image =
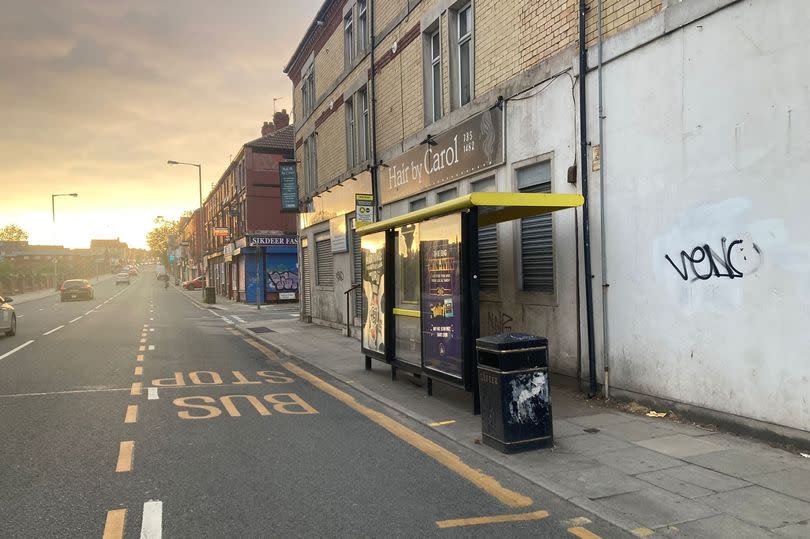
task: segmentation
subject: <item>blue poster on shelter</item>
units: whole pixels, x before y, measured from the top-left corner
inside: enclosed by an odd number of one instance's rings
[[[435,370],[456,378],[462,378],[461,282],[460,243],[460,219],[455,215],[422,223],[421,232],[420,251],[422,274],[421,307],[423,362],[425,368]]]

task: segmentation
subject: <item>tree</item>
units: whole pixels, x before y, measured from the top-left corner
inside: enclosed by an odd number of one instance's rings
[[[146,242],[153,255],[160,258],[164,265],[168,265],[168,257],[167,253],[169,236],[174,234],[178,234],[179,227],[177,221],[167,220],[161,217],[155,218],[155,228],[147,233]]]
[[[12,224],[4,227],[0,229],[0,241],[27,241],[29,237],[28,233],[17,225]]]

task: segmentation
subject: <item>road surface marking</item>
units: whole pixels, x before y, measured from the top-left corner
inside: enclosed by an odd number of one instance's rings
[[[457,474],[466,479],[507,506],[515,508],[531,506],[533,502],[531,498],[503,487],[496,479],[466,464],[455,454],[422,436],[386,415],[359,403],[354,397],[335,387],[307,371],[290,362],[286,362],[282,365],[291,372],[306,380],[316,387],[363,415],[392,434],[416,448]]]
[[[44,309],[44,308],[40,308],[39,311],[45,310]]]
[[[630,533],[638,537],[647,537],[654,534],[654,531],[648,528],[644,527],[640,527],[635,529]]]
[[[69,324],[74,322],[77,321],[83,317],[84,316],[79,316],[69,321]]]
[[[150,500],[144,504],[142,521],[140,539],[161,539],[162,535],[162,502],[157,500]]]
[[[156,330],[153,328],[149,328],[150,333],[151,332],[153,332]]]
[[[51,334],[65,327],[65,325],[61,325],[59,326],[44,333],[43,332],[43,336],[46,336]]]
[[[158,388],[154,387],[148,387],[147,390],[148,396],[148,400],[158,400],[159,398],[158,392]]]
[[[540,510],[529,513],[491,516],[435,521],[438,528],[447,528],[465,526],[470,526],[486,524],[490,524],[508,522],[518,522],[525,521],[540,520],[548,517],[548,512],[543,510]]]
[[[91,310],[87,312],[86,311],[85,316],[93,313],[93,310]]]
[[[137,421],[138,409],[138,405],[128,405],[126,412],[125,419],[125,424],[134,423]]]
[[[589,518],[580,516],[581,517],[576,517],[569,519],[561,521],[561,524],[567,528],[572,527],[581,527],[588,524],[591,524],[592,522]]]
[[[108,510],[103,535],[103,539],[120,539],[123,537],[126,514],[127,510],[125,509]]]
[[[429,426],[434,427],[447,425],[452,424],[456,422],[455,420],[448,420],[446,421],[434,422],[429,424]]]
[[[141,395],[142,386],[141,382],[133,382],[131,388],[130,395],[133,396],[137,396]]]
[[[155,345],[148,345],[148,350],[150,351],[154,351],[155,349]]]
[[[0,398],[22,397],[39,396],[64,395],[64,394],[83,393],[108,392],[117,391],[128,391],[130,388],[101,388],[97,389],[69,390],[65,391],[49,392],[23,393],[13,394],[4,394],[0,395]]]
[[[155,319],[152,317],[150,317],[150,321],[153,321]]]
[[[148,328],[148,324],[144,324],[143,327],[144,329]]]
[[[142,345],[140,347],[139,345],[138,351],[141,352],[146,351],[146,347]]]
[[[603,539],[597,535],[582,527],[570,527],[567,531],[573,535],[582,539]]]
[[[144,360],[144,355],[142,354],[138,354],[136,357],[136,361],[141,362]]]
[[[143,344],[146,343],[146,338],[141,338],[139,342],[141,343],[139,344]]]
[[[129,472],[132,470],[134,446],[134,441],[124,441],[120,442],[119,453],[116,468],[116,472],[122,473],[123,472]]]
[[[0,356],[0,360],[12,355],[13,354],[29,345],[34,342],[36,342],[34,340],[30,340]]]
[[[231,315],[233,318],[241,323],[246,323],[246,321],[240,317],[239,317],[235,315]]]
[[[137,366],[136,368],[135,366],[134,374],[135,376],[139,376],[143,374],[143,367],[141,366]]]

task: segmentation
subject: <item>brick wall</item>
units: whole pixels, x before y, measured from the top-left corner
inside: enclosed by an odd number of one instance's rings
[[[314,59],[314,67],[316,91],[316,98],[320,98],[336,81],[340,75],[344,73],[344,48],[343,27],[342,23],[333,34],[328,39],[325,46]]]

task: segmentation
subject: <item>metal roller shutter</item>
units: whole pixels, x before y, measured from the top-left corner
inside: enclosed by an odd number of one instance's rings
[[[552,217],[551,213],[528,218],[521,219],[521,261],[523,290],[528,291],[554,293],[554,268],[552,224]],[[551,182],[547,181],[521,190],[521,192],[532,193],[551,193]]]
[[[316,255],[316,284],[320,286],[334,286],[333,265],[333,255],[331,249],[331,242],[328,233],[324,240],[322,236],[316,237],[315,245]]]
[[[352,233],[352,246],[353,268],[353,275],[352,284],[360,283],[362,279],[362,261],[361,238],[353,228]],[[362,288],[359,287],[353,291],[354,297],[354,317],[362,319]]]
[[[302,248],[302,263],[303,293],[303,314],[306,316],[311,316],[311,266],[312,262],[311,258],[310,249],[305,244]]]
[[[493,225],[479,226],[478,233],[479,267],[479,286],[481,290],[497,290],[499,286],[499,277],[497,237],[497,225]]]

